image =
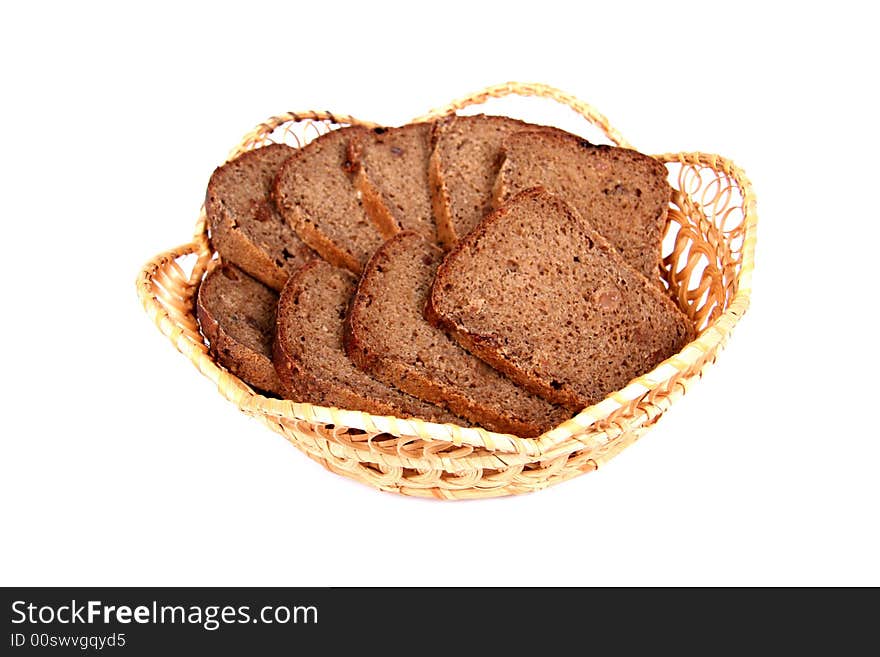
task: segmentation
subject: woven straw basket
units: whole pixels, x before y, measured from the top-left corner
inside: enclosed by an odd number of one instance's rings
[[[256,417],[328,469],[386,491],[444,499],[481,498],[534,491],[594,470],[641,437],[701,374],[704,367],[713,362],[749,303],[757,222],[754,193],[742,170],[724,157],[696,152],[654,155],[669,168],[669,180],[674,189],[669,211],[669,226],[664,243],[663,276],[670,294],[699,330],[698,337],[677,354],[607,398],[537,438],[529,439],[470,428],[323,407],[262,396],[213,361],[198,328],[194,310],[194,293],[214,254],[209,243],[203,207],[192,242],[153,257],[143,268],[137,279],[137,292],[147,312],[163,334],[244,413]],[[245,136],[229,157],[271,142],[283,142],[295,146],[342,125],[372,123],[329,112],[309,111],[274,116]],[[541,84],[506,83],[462,99],[414,120],[425,121],[508,94],[545,97],[563,103],[603,131],[614,145],[631,146],[593,107],[565,93]]]

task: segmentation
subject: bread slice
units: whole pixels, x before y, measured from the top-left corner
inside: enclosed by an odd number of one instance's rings
[[[296,151],[285,145],[273,144],[247,152],[216,169],[210,179],[206,192],[205,207],[213,247],[226,262],[233,263],[252,276],[276,290],[280,290],[291,273],[315,255],[282,219],[269,195],[274,178],[282,163]]]
[[[461,421],[437,406],[423,402],[375,379],[355,367],[346,355],[343,346],[343,324],[351,298],[355,291],[356,280],[352,274],[320,260],[314,260],[297,271],[289,280],[281,294],[278,306],[274,359],[275,367],[287,397],[314,404],[402,417],[416,417],[431,421],[460,423]]]
[[[396,128],[378,128],[358,132],[349,140],[348,163],[356,189],[361,193],[364,207],[384,237],[388,238],[401,230],[410,230],[420,233],[432,241],[436,240],[436,231],[432,208],[428,177],[428,161],[431,154],[432,123],[418,123]]]
[[[366,129],[359,127],[349,127],[331,131],[300,148],[281,168],[274,182],[273,196],[279,210],[289,224],[301,238],[328,262],[357,273],[376,248],[385,240],[367,215],[362,201],[346,171],[349,139]]]
[[[436,123],[432,135],[433,146],[429,166],[429,177],[434,213],[437,223],[438,239],[448,249],[471,231],[492,208],[493,190],[501,162],[501,146],[505,139],[516,131],[538,127],[509,117],[482,115],[471,116],[450,116]]]
[[[665,166],[657,160],[632,150],[595,145],[570,133],[545,131],[520,131],[508,136],[503,145],[503,158],[494,195],[496,204],[532,186],[540,185],[565,199],[602,234],[634,267],[653,280],[658,279],[662,241],[666,229],[668,207],[671,194]]]
[[[209,352],[216,361],[254,388],[280,395],[282,390],[272,363],[272,345],[274,337],[276,307],[278,296],[276,292],[231,264],[217,264],[200,284],[197,297],[197,317],[203,334],[209,341]]]
[[[430,322],[449,330],[460,344],[538,395],[576,411],[597,402],[682,349],[695,336],[691,323],[658,287],[624,261],[621,255],[568,204],[539,187],[520,193],[487,218],[444,259],[433,282],[425,313]]]
[[[571,413],[526,391],[465,350],[441,330],[428,323],[423,316],[424,302],[444,253],[415,232],[401,232],[380,247],[365,267],[346,321],[345,345],[348,355],[357,365],[377,378],[422,399],[445,407],[454,413],[490,430],[528,437],[537,436],[571,417]]]

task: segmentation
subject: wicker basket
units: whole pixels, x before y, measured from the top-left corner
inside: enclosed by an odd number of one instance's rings
[[[386,491],[444,499],[481,498],[534,491],[594,470],[643,435],[716,357],[749,304],[756,231],[755,196],[743,171],[722,156],[700,153],[667,153],[654,156],[667,165],[674,190],[669,212],[669,228],[664,243],[663,275],[670,294],[696,325],[700,336],[677,354],[597,404],[537,438],[529,439],[488,431],[312,405],[262,396],[213,361],[197,326],[193,300],[197,286],[214,255],[208,240],[203,208],[192,242],[153,257],[139,273],[136,286],[144,307],[163,334],[244,413],[256,417],[328,469]],[[294,146],[343,124],[375,125],[346,115],[311,111],[282,114],[259,125],[230,153],[230,157],[271,142],[284,142]],[[602,130],[615,145],[630,146],[605,118],[587,104],[556,89],[540,84],[509,83],[492,87],[415,119],[424,121],[508,94],[546,97],[567,105]]]

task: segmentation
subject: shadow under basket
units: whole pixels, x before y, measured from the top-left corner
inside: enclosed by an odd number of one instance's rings
[[[467,499],[531,492],[594,470],[641,437],[713,362],[749,303],[757,221],[752,186],[740,168],[721,156],[696,152],[654,155],[667,166],[673,191],[661,273],[670,296],[693,322],[699,336],[678,353],[597,404],[537,438],[523,438],[489,431],[312,405],[263,396],[213,361],[197,324],[193,300],[199,283],[213,257],[203,207],[192,242],[153,257],[142,269],[137,280],[138,293],[147,312],[165,336],[244,413],[257,418],[329,470],[389,492],[443,499]],[[230,160],[245,151],[278,141],[298,148],[312,138],[344,125],[376,125],[342,114],[308,111],[274,117],[254,128],[229,155]],[[414,120],[425,121],[511,94],[549,98],[567,105],[600,130],[614,146],[632,147],[593,107],[561,91],[541,84],[508,83],[485,89]]]

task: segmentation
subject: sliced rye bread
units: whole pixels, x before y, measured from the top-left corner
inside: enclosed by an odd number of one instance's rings
[[[279,395],[283,392],[272,362],[272,346],[275,329],[275,316],[278,297],[276,292],[240,269],[228,263],[217,263],[208,273],[199,287],[197,298],[197,316],[202,333],[209,340],[209,352],[216,361],[245,382],[258,389]]]
[[[439,240],[446,248],[450,248],[473,229],[492,208],[494,186],[501,163],[501,145],[510,134],[525,129],[536,129],[540,127],[507,117],[480,114],[473,116],[450,116],[435,123],[432,138],[433,146],[429,166],[430,187]]]
[[[494,193],[496,205],[525,189],[539,185],[562,197],[584,217],[621,253],[627,261],[652,280],[658,279],[662,242],[667,224],[667,216],[671,190],[667,182],[667,170],[661,162],[632,150],[606,146],[597,146],[568,132],[545,131],[522,131],[509,135],[502,146],[503,158]]]
[[[205,207],[213,247],[226,262],[232,263],[273,289],[280,290],[291,273],[316,255],[286,223],[276,209],[270,197],[272,183],[282,163],[294,153],[296,149],[280,144],[272,144],[245,153],[216,169],[210,179],[206,192]]]
[[[527,437],[539,435],[571,417],[567,410],[549,403],[518,386],[478,358],[467,352],[444,332],[428,323],[423,316],[424,304],[443,252],[415,232],[401,232],[380,247],[365,267],[346,321],[345,345],[347,354],[361,368],[377,378],[419,398],[447,408],[452,412],[490,430]]]
[[[343,345],[343,323],[356,286],[356,278],[347,271],[316,259],[295,272],[282,291],[278,306],[274,352],[274,363],[286,397],[323,406],[365,411],[373,414],[420,418],[431,421],[461,423],[458,419],[437,406],[423,402],[375,379],[357,368],[346,355]]]
[[[380,232],[370,219],[346,169],[351,167],[347,160],[349,139],[367,129],[359,127],[347,127],[330,131],[299,149],[284,163],[275,179],[272,194],[279,211],[304,242],[330,263],[359,273],[363,264],[384,241]]]
[[[385,238],[389,238],[401,230],[411,230],[420,233],[432,241],[436,241],[436,229],[432,209],[428,175],[428,163],[431,153],[432,123],[418,123],[396,128],[378,128],[357,132],[349,141],[347,164],[357,190],[361,193],[364,208]]]
[[[683,348],[695,335],[691,322],[655,284],[629,265],[609,243],[561,199],[538,187],[520,193],[487,218],[446,256],[435,277],[425,310],[428,320],[450,331],[460,344],[536,394],[575,411],[596,403]]]

